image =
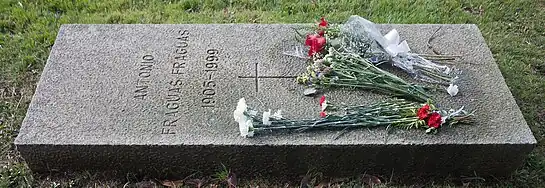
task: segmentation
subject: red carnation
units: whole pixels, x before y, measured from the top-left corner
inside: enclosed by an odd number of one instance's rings
[[[325,118],[327,115],[325,111],[321,111],[320,113],[320,117]]]
[[[323,50],[323,46],[324,47],[326,43],[326,39],[318,34],[314,34],[310,35],[311,34],[307,35],[307,38],[305,42],[305,45],[310,46],[309,52],[308,54],[309,56],[313,56],[316,53],[318,53]]]
[[[317,35],[320,36],[316,38],[315,41],[316,41],[315,46],[320,49],[321,49],[325,46],[326,42],[326,41],[325,37]]]
[[[312,56],[320,51],[321,50],[319,50],[316,48],[312,46],[311,46],[308,53],[308,56],[312,57]]]
[[[429,118],[428,121],[428,126],[431,128],[439,128],[441,124],[442,120],[441,122],[441,115],[438,113],[436,112],[432,112],[434,113],[431,113]]]
[[[326,98],[324,94],[320,99],[320,107],[322,107],[324,103],[325,101],[326,103]]]
[[[426,103],[423,107],[418,110],[417,115],[420,120],[423,120],[427,118],[429,114],[430,106],[427,104]]]
[[[324,30],[319,30],[318,33],[319,36],[324,36],[325,32]]]
[[[328,26],[328,22],[326,21],[324,17],[323,17],[319,20],[321,20],[318,26],[321,27],[327,27]]]
[[[312,46],[314,43],[317,37],[319,37],[319,35],[314,35],[308,34],[305,42],[305,45],[310,46]]]

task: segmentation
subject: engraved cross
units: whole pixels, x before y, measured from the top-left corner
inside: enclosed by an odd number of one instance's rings
[[[255,83],[255,88],[256,92],[258,92],[259,86],[259,80],[260,78],[269,79],[281,79],[286,78],[290,79],[297,78],[297,76],[277,76],[263,75],[259,75],[258,67],[258,63],[256,61],[255,65],[255,69],[254,76],[238,76],[238,78],[247,79],[247,78],[254,79]]]

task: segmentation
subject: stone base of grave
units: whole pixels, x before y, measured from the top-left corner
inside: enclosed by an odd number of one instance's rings
[[[415,52],[430,53],[426,45],[430,36],[440,27],[439,35],[431,42],[435,49],[444,54],[463,55],[456,67],[463,70],[459,81],[460,94],[453,98],[444,93],[438,93],[435,97],[442,108],[458,108],[462,106],[475,111],[475,122],[470,125],[443,128],[437,135],[426,135],[423,130],[395,130],[388,134],[383,128],[354,130],[337,139],[332,139],[341,131],[319,131],[299,133],[271,133],[248,139],[239,136],[237,123],[233,121],[232,113],[239,98],[245,97],[249,105],[261,109],[282,109],[285,118],[317,117],[319,99],[302,96],[305,87],[295,84],[293,76],[305,71],[306,61],[281,54],[299,44],[295,40],[292,28],[302,26],[279,24],[265,25],[243,24],[220,25],[62,25],[15,144],[32,170],[38,172],[73,170],[113,170],[153,176],[183,176],[198,172],[208,175],[214,174],[224,165],[240,176],[291,177],[303,175],[310,170],[333,176],[347,176],[370,173],[407,177],[437,175],[442,176],[506,176],[520,166],[536,142],[505,82],[478,28],[474,25],[379,25],[383,32],[396,28]],[[367,104],[387,97],[369,92],[348,90],[335,90],[326,93],[330,101],[357,104]]]
[[[156,177],[184,177],[197,172],[208,175],[212,175],[221,170],[223,164],[241,177],[274,177],[287,178],[292,177],[299,178],[309,172],[320,172],[326,176],[353,176],[365,173],[387,175],[393,174],[397,178],[432,177],[491,176],[500,177],[508,175],[521,165],[526,156],[521,154],[532,150],[533,146],[529,144],[467,144],[451,145],[429,144],[415,145],[393,144],[359,145],[342,145],[300,146],[288,145],[266,146],[158,146],[136,146],[132,145],[120,146],[95,145],[83,146],[19,146],[20,150],[33,171],[42,172],[71,170],[116,171],[120,174],[128,173]]]

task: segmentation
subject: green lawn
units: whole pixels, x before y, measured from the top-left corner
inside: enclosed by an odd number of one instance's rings
[[[36,83],[47,59],[50,47],[53,45],[59,25],[69,23],[294,23],[313,22],[321,16],[325,16],[332,22],[339,23],[345,21],[350,15],[357,14],[378,23],[473,23],[479,26],[502,72],[511,91],[538,141],[538,147],[528,157],[526,164],[507,179],[486,179],[488,184],[510,187],[541,187],[545,182],[545,85],[545,0],[466,0],[462,1],[446,0],[445,2],[436,0],[378,0],[362,2],[351,0],[329,0],[325,1],[295,0],[282,1],[276,0],[227,0],[217,1],[209,0],[163,1],[113,0],[0,0],[0,145],[2,149],[0,157],[0,187],[60,187],[103,186],[110,185],[122,188],[126,181],[106,182],[100,175],[80,173],[78,174],[32,175],[14,149],[13,142],[32,96]],[[444,182],[423,182],[427,185],[457,185],[460,179],[455,179]],[[242,180],[244,182],[265,180]],[[52,178],[61,176],[58,180]]]

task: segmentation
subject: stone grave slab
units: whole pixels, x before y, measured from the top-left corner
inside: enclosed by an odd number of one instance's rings
[[[241,176],[279,176],[303,175],[310,169],[329,175],[340,176],[373,173],[417,176],[422,175],[507,175],[521,165],[536,142],[505,82],[477,26],[473,25],[379,25],[383,32],[396,28],[415,52],[429,53],[426,43],[431,35],[440,27],[439,35],[432,43],[435,49],[443,53],[464,56],[456,66],[464,71],[459,85],[461,92],[453,99],[445,93],[436,94],[436,98],[441,106],[455,108],[465,105],[467,109],[476,110],[475,124],[442,129],[438,135],[425,135],[422,130],[414,131],[398,130],[388,134],[384,128],[354,130],[335,140],[338,131],[320,131],[286,134],[267,134],[248,139],[239,136],[237,123],[233,121],[232,113],[239,98],[245,97],[248,104],[259,109],[282,109],[284,117],[295,118],[318,117],[318,98],[302,96],[304,87],[295,83],[295,76],[305,70],[305,61],[281,54],[296,44],[292,28],[302,26],[286,24],[213,24],[209,25],[192,24],[188,25],[62,25],[15,143],[18,149],[32,170],[38,172],[65,170],[113,170],[158,176],[183,176],[196,172],[212,174],[223,164]],[[326,93],[331,101],[364,104],[385,98],[385,96],[368,92],[345,90],[335,90]]]

